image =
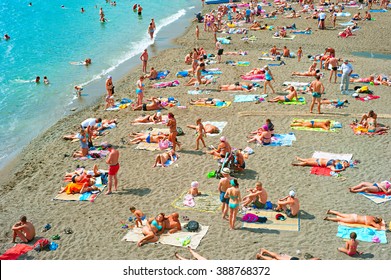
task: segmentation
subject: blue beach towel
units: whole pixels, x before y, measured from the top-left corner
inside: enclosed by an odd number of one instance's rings
[[[385,9],[376,9],[374,10],[370,10],[371,13],[380,13],[387,12],[387,10]]]
[[[292,142],[297,140],[294,134],[295,133],[290,133],[288,134],[274,134],[271,139],[272,143],[266,146],[292,146]]]
[[[370,228],[364,228],[350,227],[342,225],[338,225],[338,231],[337,236],[342,238],[345,239],[350,239],[350,233],[354,231],[357,235],[357,240],[365,242],[368,242],[373,243],[372,239],[376,236],[380,239],[380,243],[385,244],[387,243],[387,239],[385,230],[377,230]]]
[[[217,38],[218,41],[222,44],[230,44],[230,40],[225,38]]]
[[[181,71],[180,71],[176,73],[176,77],[178,78],[185,77],[189,76],[189,71],[185,70]]]
[[[354,73],[350,75],[350,77],[355,78],[359,78],[359,74],[355,73]],[[337,76],[340,77],[343,75],[340,73],[338,73]]]
[[[215,75],[222,74],[222,71],[220,70],[202,70],[201,73],[203,75]]]
[[[166,77],[170,72],[169,70],[165,70],[163,71],[159,71],[157,74],[156,80],[162,79],[166,78]],[[152,78],[151,80],[153,80]]]
[[[261,97],[258,95],[235,95],[234,101],[232,102],[251,102],[256,101],[258,97]]]

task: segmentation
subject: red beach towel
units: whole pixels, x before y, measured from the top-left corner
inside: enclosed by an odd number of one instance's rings
[[[324,176],[331,176],[330,171],[331,173],[331,169],[330,169],[326,167],[321,167],[315,166],[311,168],[311,172],[310,173],[315,175]]]
[[[33,250],[33,246],[25,244],[18,244],[13,247],[9,249],[2,255],[0,255],[0,260],[17,260],[21,255],[25,254],[30,251]]]
[[[376,99],[380,98],[380,96],[370,95],[365,96],[367,97],[363,97],[355,98],[360,100],[363,101],[367,101]]]

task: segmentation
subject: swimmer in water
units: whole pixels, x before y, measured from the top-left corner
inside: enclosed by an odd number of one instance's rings
[[[50,83],[47,77],[45,75],[43,80],[45,85],[48,85]]]
[[[5,39],[3,40],[9,40],[10,38],[11,37],[7,34],[5,34],[3,38]]]
[[[40,76],[37,76],[35,80],[35,84],[36,82],[37,84],[40,83]]]

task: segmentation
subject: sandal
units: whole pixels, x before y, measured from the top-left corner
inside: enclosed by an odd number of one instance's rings
[[[45,232],[51,229],[51,225],[50,224],[46,224],[43,229],[42,232]]]
[[[61,237],[57,234],[58,235],[54,235],[50,238],[52,238],[52,240],[59,240],[60,238]]]
[[[188,216],[182,216],[182,219],[185,221],[189,221],[190,219],[189,220]]]

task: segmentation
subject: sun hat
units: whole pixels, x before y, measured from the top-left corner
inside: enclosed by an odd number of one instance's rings
[[[110,75],[108,75],[107,78],[110,79],[113,77]]]
[[[199,186],[199,182],[195,181],[194,180],[191,184],[191,187],[194,188],[198,188]]]
[[[295,195],[295,191],[291,190],[289,193],[289,196],[294,197]]]
[[[263,68],[266,69],[264,68],[268,68],[268,65],[265,65]]]
[[[263,130],[268,131],[268,127],[265,123],[262,127]]]
[[[230,169],[226,167],[224,167],[221,172],[223,174],[230,174]]]
[[[223,137],[220,137],[220,141],[225,142],[226,141],[226,137],[225,136],[221,136]]]

